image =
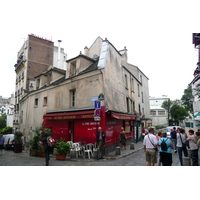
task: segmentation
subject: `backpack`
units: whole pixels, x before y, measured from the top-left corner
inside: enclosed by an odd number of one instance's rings
[[[55,145],[55,140],[50,136],[48,137],[47,138],[47,143],[49,147],[54,147]]]
[[[161,150],[163,151],[167,151],[168,148],[166,142],[168,139],[165,140],[163,139],[160,146],[161,146]]]

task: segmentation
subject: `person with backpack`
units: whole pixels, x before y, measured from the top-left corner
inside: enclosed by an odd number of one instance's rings
[[[158,145],[160,146],[159,150],[160,154],[160,160],[163,166],[171,166],[173,161],[172,160],[172,147],[173,145],[171,140],[167,138],[167,133],[165,132],[163,133],[162,134],[162,138],[158,141]]]

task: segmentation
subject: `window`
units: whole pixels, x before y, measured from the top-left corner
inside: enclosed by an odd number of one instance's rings
[[[138,95],[140,98],[140,87],[138,83]]]
[[[156,115],[156,111],[152,111],[151,110],[150,115]]]
[[[36,89],[39,89],[40,85],[40,79],[37,79],[36,85]]]
[[[129,109],[129,98],[127,96],[126,98],[127,110],[128,114],[130,110]]]
[[[47,106],[47,97],[44,97],[43,106]]]
[[[38,107],[38,98],[36,98],[35,101],[34,107]]]
[[[134,92],[134,80],[135,79],[131,78],[131,91]]]
[[[128,89],[128,79],[126,73],[125,76],[125,88]]]
[[[140,75],[140,81],[142,85],[142,75]]]
[[[165,115],[165,111],[158,111],[158,115]]]
[[[76,90],[72,90],[70,91],[71,101],[71,107],[75,107],[76,99]]]
[[[75,76],[76,74],[76,61],[75,61],[71,63],[70,68],[70,76]]]
[[[144,103],[143,92],[141,92],[142,99],[142,103]]]
[[[135,112],[135,101],[133,101],[132,104],[133,112]]]

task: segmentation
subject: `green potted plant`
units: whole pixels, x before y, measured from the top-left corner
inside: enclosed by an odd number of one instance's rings
[[[22,151],[22,139],[23,133],[20,131],[18,131],[14,133],[14,152],[17,153],[21,153]]]
[[[39,140],[40,142],[40,137],[36,135],[37,136],[35,136],[29,141],[30,143],[30,155],[32,156],[36,156],[37,155],[38,145]]]
[[[41,157],[45,157],[45,154],[44,145],[42,141],[38,141],[37,145],[38,145],[37,155]]]
[[[56,157],[57,160],[66,160],[66,155],[70,153],[70,146],[67,142],[67,141],[62,140],[58,140],[56,143],[57,152]]]

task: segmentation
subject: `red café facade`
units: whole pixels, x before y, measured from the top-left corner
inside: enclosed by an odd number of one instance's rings
[[[120,113],[115,111],[106,110],[105,106],[101,106],[99,115],[100,117],[100,121],[95,121],[94,116],[95,109],[94,108],[75,111],[49,112],[43,116],[43,125],[48,128],[52,128],[52,137],[55,139],[64,139],[68,141],[78,142],[83,141],[87,143],[96,143],[96,134],[98,127],[102,127],[103,131],[106,131],[106,152],[109,152],[115,149],[116,144],[119,144],[119,140],[121,127],[124,127],[127,133],[127,142],[130,142],[134,136],[134,132],[136,132],[135,124],[136,120],[136,115]]]

